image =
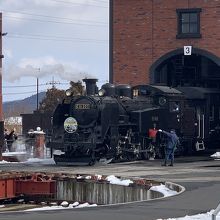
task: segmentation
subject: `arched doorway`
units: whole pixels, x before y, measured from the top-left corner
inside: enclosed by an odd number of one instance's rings
[[[155,84],[166,85],[174,87],[179,86],[192,86],[203,87],[220,88],[220,58],[214,55],[207,51],[197,48],[193,48],[192,55],[188,56],[184,56],[183,49],[178,49],[170,52],[166,54],[160,58],[151,66],[150,71],[150,83]]]

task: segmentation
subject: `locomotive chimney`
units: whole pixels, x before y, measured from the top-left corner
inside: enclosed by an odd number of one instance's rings
[[[86,94],[89,95],[95,95],[97,92],[97,87],[96,82],[99,80],[95,79],[83,79],[83,82],[87,83],[86,84]]]

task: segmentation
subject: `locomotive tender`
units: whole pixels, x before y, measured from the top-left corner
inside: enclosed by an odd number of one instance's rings
[[[163,154],[164,143],[160,133],[156,133],[158,129],[168,130],[175,129],[177,134],[180,138],[181,145],[178,148],[179,153],[187,154],[198,151],[204,150],[208,147],[218,146],[220,142],[220,90],[213,88],[189,87],[183,87],[171,88],[167,86],[147,85],[139,85],[132,87],[128,85],[115,85],[108,83],[104,84],[98,92],[95,79],[84,79],[87,95],[72,96],[70,90],[66,91],[66,97],[61,105],[60,103],[54,112],[52,121],[53,127],[53,133],[49,145],[54,151],[54,159],[57,164],[63,164],[67,165],[83,163],[92,165],[97,161],[104,158],[116,161],[128,161],[143,158],[147,159],[151,157],[161,157]]]

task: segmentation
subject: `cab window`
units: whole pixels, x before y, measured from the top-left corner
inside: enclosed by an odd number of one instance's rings
[[[138,89],[134,89],[133,92],[133,97],[137,97],[139,94]]]

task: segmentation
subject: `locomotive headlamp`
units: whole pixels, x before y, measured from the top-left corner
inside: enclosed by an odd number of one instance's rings
[[[99,97],[100,96],[104,96],[105,92],[105,90],[104,89],[100,89],[98,92]]]
[[[68,97],[72,95],[72,91],[69,89],[67,89],[65,93],[67,97],[68,95]]]

